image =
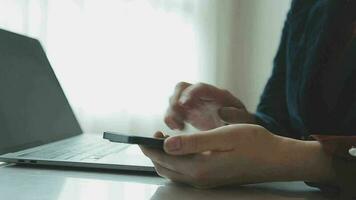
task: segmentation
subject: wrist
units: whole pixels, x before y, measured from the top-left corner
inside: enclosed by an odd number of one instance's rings
[[[316,141],[305,141],[282,137],[281,138],[281,157],[282,157],[280,165],[284,167],[283,171],[285,176],[283,179],[291,181],[304,181],[311,182],[330,183],[335,179],[335,175],[332,166],[332,158],[324,152],[320,143]]]

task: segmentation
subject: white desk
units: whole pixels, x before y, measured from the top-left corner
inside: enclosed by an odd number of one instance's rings
[[[275,200],[290,199],[324,199],[318,191],[312,188],[308,187],[302,182],[280,183],[273,183],[252,185],[243,187],[232,186],[217,189],[207,190],[200,190],[192,188],[188,186],[172,183],[162,178],[154,176],[117,173],[116,172],[84,171],[69,169],[52,168],[48,169],[44,168],[33,168],[17,166],[4,166],[0,168],[0,199],[9,200],[75,200],[90,200],[94,199],[107,200],[124,200],[157,199],[179,200],[202,199],[206,200],[235,199]]]

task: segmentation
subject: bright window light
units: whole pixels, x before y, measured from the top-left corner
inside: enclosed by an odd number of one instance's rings
[[[51,0],[45,1],[33,0],[31,1],[4,1],[0,7],[2,14],[0,21],[0,26],[4,28],[39,38],[46,51],[53,68],[69,100],[85,131],[100,132],[105,129],[128,130],[144,127],[150,131],[159,128],[150,123],[152,130],[146,126],[149,120],[161,120],[168,103],[168,99],[172,92],[176,83],[183,80],[194,82],[199,80],[197,57],[197,39],[193,21],[189,16],[192,11],[188,6],[194,1],[176,0],[167,1],[149,0],[108,0],[104,1],[90,0]]]

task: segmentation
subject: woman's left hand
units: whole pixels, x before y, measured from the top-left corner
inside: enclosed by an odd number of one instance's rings
[[[209,188],[229,184],[242,184],[272,181],[305,180],[318,181],[324,178],[322,172],[329,173],[317,168],[326,163],[316,163],[323,161],[329,162],[323,153],[320,146],[317,142],[309,142],[296,140],[274,135],[261,126],[246,124],[240,124],[226,126],[211,130],[187,135],[174,136],[167,138],[164,144],[164,152],[160,150],[140,146],[144,154],[149,157],[152,161],[158,174],[174,181],[186,183],[199,188]],[[163,138],[163,134],[159,132],[154,136]]]

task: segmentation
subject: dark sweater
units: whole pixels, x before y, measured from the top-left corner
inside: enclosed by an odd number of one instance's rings
[[[356,19],[356,0],[294,0],[286,20],[280,45],[274,61],[273,72],[263,92],[256,114],[257,119],[259,123],[274,133],[295,138],[306,138],[311,134],[340,135],[356,135],[356,42],[353,31]]]
[[[332,156],[332,163],[336,176],[335,182],[327,184],[313,183],[309,184],[320,188],[324,191],[332,191],[339,195],[339,199],[356,199],[356,157],[349,154],[349,149],[356,146],[356,36],[356,0],[293,0],[292,5],[286,20],[280,45],[274,61],[274,66],[272,74],[265,88],[256,112],[256,119],[258,123],[276,134],[299,139],[307,139],[311,135],[321,143],[326,153]]]

